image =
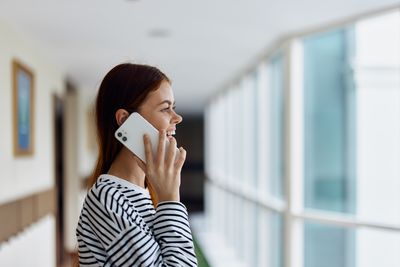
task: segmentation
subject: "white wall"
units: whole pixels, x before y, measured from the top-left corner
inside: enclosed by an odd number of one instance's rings
[[[95,100],[98,87],[95,91],[86,88],[82,88],[78,92],[78,113],[80,114],[78,118],[79,129],[78,150],[79,163],[78,170],[80,177],[83,178],[91,174],[95,165],[98,153],[97,148],[94,108]]]
[[[2,173],[0,176],[0,203],[8,202],[33,193],[53,187],[54,183],[53,115],[52,111],[53,105],[52,94],[55,93],[61,94],[63,90],[63,79],[61,73],[56,70],[53,66],[47,64],[42,59],[37,57],[35,51],[31,50],[28,40],[23,39],[14,34],[2,23],[0,23],[0,34],[1,38],[0,47],[0,118],[1,125],[0,136],[0,168]],[[35,81],[35,90],[34,137],[35,151],[32,157],[13,158],[13,140],[12,136],[13,130],[12,115],[12,58],[16,58],[24,64],[28,66],[34,71]]]
[[[29,39],[15,33],[12,28],[0,22],[0,121],[1,125],[0,136],[0,204],[7,202],[54,187],[54,168],[53,101],[52,94],[57,92],[60,96],[64,89],[62,73],[36,52],[34,42]],[[34,155],[30,157],[14,158],[13,154],[12,91],[12,61],[14,57],[34,71],[35,81],[34,126]],[[0,266],[54,266],[55,260],[55,249],[54,242],[55,238],[54,217],[50,216],[46,219],[34,224],[15,238],[1,245],[0,254]],[[23,258],[18,254],[24,251]]]
[[[77,248],[77,244],[75,234],[76,227],[82,205],[86,192],[86,187],[82,187],[83,182],[82,180],[92,173],[97,155],[96,147],[90,149],[89,138],[96,143],[93,139],[95,138],[94,129],[90,127],[90,123],[94,123],[88,113],[92,106],[93,100],[93,96],[89,94],[85,94],[82,90],[77,90],[73,93],[70,92],[65,95],[64,125],[64,157],[65,161],[64,170],[64,190],[65,212],[64,226],[65,232],[65,240],[64,244],[67,251],[74,252]]]
[[[53,216],[49,215],[30,226],[21,233],[11,239],[7,243],[0,245],[0,266],[24,267],[29,266],[54,266],[56,261],[54,247],[55,249],[55,239],[54,235],[55,229],[55,221]],[[23,252],[22,257],[21,252]]]

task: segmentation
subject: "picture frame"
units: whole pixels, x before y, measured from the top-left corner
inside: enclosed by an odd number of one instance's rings
[[[27,156],[32,156],[34,153],[34,96],[35,90],[34,85],[35,83],[33,71],[28,67],[24,65],[17,60],[12,60],[13,86],[13,129],[14,151],[14,157]]]

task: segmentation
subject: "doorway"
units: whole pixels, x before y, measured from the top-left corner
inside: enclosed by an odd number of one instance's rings
[[[63,186],[64,188],[63,179],[64,168],[63,149],[63,145],[64,141],[63,136],[64,114],[64,103],[63,98],[55,94],[53,96],[53,113],[54,131],[53,129],[54,136],[55,176],[56,205],[55,221],[56,225],[56,266],[62,266],[65,260],[64,239],[64,201]]]

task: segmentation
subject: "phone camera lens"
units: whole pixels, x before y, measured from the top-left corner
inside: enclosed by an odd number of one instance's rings
[[[118,137],[121,137],[122,135],[121,131],[120,133],[119,131],[117,134]]]
[[[123,141],[127,141],[127,138],[125,137],[122,138]]]

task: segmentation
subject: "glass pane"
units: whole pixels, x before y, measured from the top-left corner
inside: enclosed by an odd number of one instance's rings
[[[281,214],[269,211],[264,209],[260,207],[260,211],[258,217],[257,247],[258,249],[257,257],[257,261],[253,266],[283,267],[283,249],[284,251],[283,242],[283,218]]]
[[[311,223],[306,223],[304,227],[304,267],[311,267],[370,267],[382,266],[389,267],[396,267],[400,266],[400,233],[392,231],[377,230],[373,229],[361,228],[357,230]]]
[[[270,108],[270,138],[269,145],[271,166],[270,164],[270,182],[269,186],[271,195],[283,199],[283,193],[284,164],[284,87],[284,78],[283,57],[279,55],[273,58],[269,63],[270,83],[269,101],[268,101]]]
[[[268,266],[275,267],[283,267],[283,237],[284,239],[283,230],[283,218],[281,214],[277,213],[273,212],[275,213],[270,213],[269,220],[270,218],[270,252],[271,250],[270,265]]]
[[[233,204],[235,208],[236,212],[235,213],[235,221],[234,223],[236,227],[235,232],[235,236],[234,249],[238,258],[242,261],[244,260],[244,240],[246,232],[244,230],[244,222],[243,218],[244,204],[243,200],[240,196],[234,195],[234,200]]]
[[[252,103],[251,111],[252,117],[252,135],[251,137],[253,141],[252,144],[253,159],[251,169],[252,167],[254,171],[253,174],[253,179],[252,184],[255,189],[257,188],[258,180],[258,160],[257,161],[258,153],[258,147],[259,147],[257,143],[258,137],[258,127],[257,123],[259,114],[258,113],[258,108],[257,104],[258,92],[257,88],[258,78],[257,72],[256,72],[251,75],[251,76],[254,81],[252,85],[251,91]]]
[[[235,142],[235,132],[233,128],[235,120],[234,115],[234,111],[233,113],[235,107],[234,102],[234,90],[229,90],[226,94],[224,108],[224,112],[226,117],[226,121],[222,122],[225,126],[225,132],[226,134],[224,139],[225,155],[225,163],[226,167],[225,171],[225,175],[227,179],[227,184],[231,184],[233,180],[235,169],[235,153],[232,152],[237,148],[234,146]]]
[[[244,259],[245,263],[249,266],[256,266],[257,253],[256,238],[256,233],[258,222],[257,224],[256,205],[254,202],[251,202],[244,200],[242,217],[243,223],[243,228],[242,230],[244,234],[243,247]]]
[[[257,162],[256,158],[257,154],[257,142],[256,144],[257,137],[256,112],[255,112],[257,107],[255,102],[256,86],[257,82],[255,74],[252,73],[245,77],[241,83],[242,90],[242,94],[241,98],[242,102],[241,106],[243,110],[243,114],[242,116],[243,122],[242,126],[243,140],[243,153],[242,155],[243,175],[240,180],[243,180],[243,184],[248,188],[257,189]],[[234,113],[236,118],[237,110]],[[235,106],[236,110],[240,107],[236,107]],[[236,148],[233,152],[236,153]]]
[[[234,88],[233,101],[233,107],[235,111],[234,113],[234,122],[231,126],[231,130],[234,137],[234,147],[233,145],[234,151],[233,153],[234,157],[234,170],[233,177],[235,181],[236,179],[236,184],[241,184],[243,181],[243,161],[242,157],[243,153],[243,141],[244,143],[243,134],[243,106],[242,102],[243,96],[243,91],[241,87]]]
[[[304,39],[304,100],[305,112],[304,116],[305,142],[305,207],[352,213],[355,209],[354,172],[354,126],[354,93],[348,73],[348,61],[351,51],[351,30],[340,30],[332,32],[325,33]]]
[[[335,227],[310,223],[305,223],[304,230],[304,266],[307,267],[351,267],[355,267],[354,260],[355,249],[354,246],[355,238],[353,230],[349,229]]]

